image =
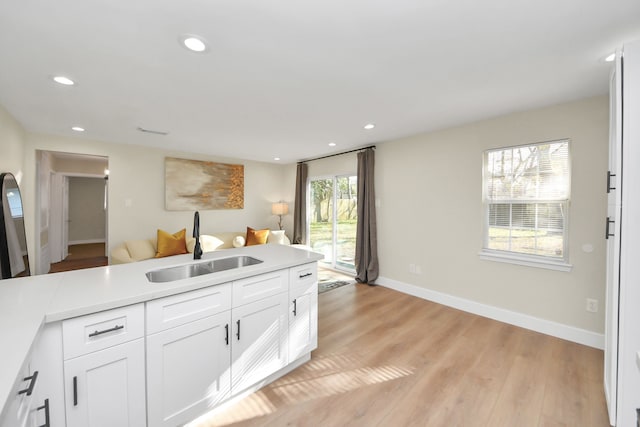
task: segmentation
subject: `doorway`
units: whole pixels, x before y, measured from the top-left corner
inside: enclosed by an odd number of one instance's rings
[[[308,207],[309,217],[309,236],[310,244],[314,251],[324,253],[325,259],[319,262],[321,266],[353,273],[355,269],[355,249],[357,218],[357,175],[341,175],[337,176],[314,178],[310,179],[309,203]]]
[[[39,263],[38,274],[79,269],[107,265],[108,207],[108,158],[100,156],[46,151],[38,151],[38,197],[39,241],[37,246]]]

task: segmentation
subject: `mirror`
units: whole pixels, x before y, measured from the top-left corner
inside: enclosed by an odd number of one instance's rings
[[[20,191],[15,177],[10,173],[2,173],[0,176],[2,203],[0,203],[0,273],[2,279],[29,276],[30,272],[28,256],[24,223],[23,208]]]

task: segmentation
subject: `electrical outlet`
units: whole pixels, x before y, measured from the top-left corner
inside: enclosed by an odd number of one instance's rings
[[[586,309],[588,312],[592,312],[594,313],[598,312],[598,300],[594,299],[591,299],[587,298],[586,301]]]
[[[416,267],[415,264],[409,264],[409,271],[410,273],[414,273],[415,275],[416,271]]]

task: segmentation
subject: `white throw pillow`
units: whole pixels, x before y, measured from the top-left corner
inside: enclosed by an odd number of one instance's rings
[[[271,230],[269,234],[268,239],[268,243],[278,244],[282,245],[286,243],[285,240],[285,230]]]
[[[235,248],[237,248],[245,246],[245,239],[243,236],[239,235],[235,237],[234,238],[232,243]]]
[[[144,260],[154,258],[156,253],[156,249],[151,241],[146,239],[144,240],[131,240],[125,241],[125,245],[132,259],[136,261]]]

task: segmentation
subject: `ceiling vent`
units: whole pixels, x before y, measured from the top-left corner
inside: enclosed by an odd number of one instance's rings
[[[169,132],[146,129],[141,127],[137,127],[137,130],[144,133],[148,133],[152,134],[165,136],[168,135]]]

